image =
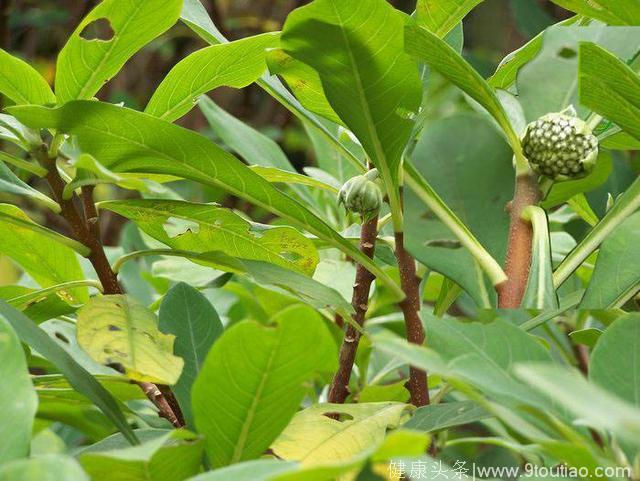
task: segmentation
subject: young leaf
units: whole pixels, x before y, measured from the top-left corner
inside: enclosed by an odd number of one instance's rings
[[[56,98],[47,82],[35,69],[25,62],[11,55],[4,50],[0,49],[0,93],[4,95],[17,104],[40,104],[55,103]]]
[[[523,217],[532,224],[533,232],[531,263],[526,290],[520,306],[526,309],[555,309],[559,307],[557,297],[553,283],[553,266],[551,254],[550,236],[547,217],[544,210],[536,206],[530,206],[524,210]]]
[[[267,262],[309,275],[313,273],[320,259],[312,241],[291,227],[276,227],[250,222],[230,210],[216,205],[198,204],[180,201],[148,199],[104,202],[99,204],[100,208],[115,212],[135,222],[140,229],[155,239],[175,249],[197,252],[219,251],[236,258],[257,260]]]
[[[306,390],[304,383],[312,378],[318,371],[329,372],[336,367],[336,346],[322,319],[307,306],[294,306],[283,311],[274,318],[275,327],[267,327],[252,321],[244,321],[228,329],[214,345],[206,359],[202,371],[194,383],[192,393],[194,419],[199,432],[206,436],[206,451],[211,464],[217,467],[259,457],[289,422],[299,407]]]
[[[382,443],[387,430],[398,427],[406,416],[413,410],[412,406],[404,403],[389,402],[385,403],[335,404],[319,404],[311,406],[296,414],[294,418],[271,446],[271,448],[277,456],[286,460],[298,460],[303,467],[346,461],[363,454],[374,450]],[[347,419],[337,420],[326,416],[327,413],[347,414]]]
[[[12,460],[29,456],[29,452],[34,419],[38,403],[37,396],[31,381],[27,364],[22,346],[16,334],[9,323],[0,315],[0,377],[3,383],[3,388],[0,392],[0,411],[4,418],[0,426],[0,437],[2,441],[0,445],[0,465]]]
[[[564,8],[585,16],[600,20],[605,23],[611,25],[623,25],[636,26],[640,24],[640,5],[632,0],[592,0],[588,1],[578,0],[551,0],[556,4]]]
[[[333,0],[316,0],[310,4],[292,12],[285,23],[281,38],[281,46],[288,54],[310,66],[318,72],[326,96],[333,109],[360,141],[371,160],[378,169],[386,188],[394,218],[394,228],[402,230],[398,185],[402,154],[413,129],[411,117],[418,112],[422,96],[422,87],[416,64],[404,52],[403,26],[408,19],[384,0],[362,0],[356,3]]]
[[[69,456],[57,455],[50,454],[28,459],[17,460],[6,464],[0,467],[0,478],[4,481],[27,481],[31,480],[46,481],[91,481],[75,459]]]
[[[637,264],[640,254],[640,211],[628,218],[608,235],[600,247],[595,268],[580,306],[581,309],[608,309],[622,306],[626,301],[640,290],[640,270]]]
[[[403,298],[404,294],[393,280],[365,255],[323,221],[298,202],[273,187],[270,183],[251,171],[236,158],[220,148],[201,135],[145,114],[128,109],[97,102],[77,101],[52,110],[36,107],[12,107],[13,112],[27,123],[40,128],[56,128],[76,136],[82,149],[100,160],[108,168],[115,171],[131,171],[169,174],[179,176],[222,188],[293,222],[341,250],[375,274],[381,282],[385,283],[398,298]]]
[[[55,86],[58,102],[62,104],[75,99],[91,99],[123,66],[133,55],[145,45],[166,31],[178,20],[183,0],[146,0],[142,2],[134,0],[105,0],[90,12],[77,27],[60,53],[57,60]],[[91,38],[91,29],[99,30],[97,38]]]
[[[266,69],[266,49],[278,45],[279,33],[267,33],[232,42],[212,46],[196,51],[174,66],[155,92],[145,110],[149,114],[171,122],[183,116],[191,110],[201,95],[221,86],[240,88],[245,87],[261,76]]]
[[[162,334],[157,328],[157,319],[154,313],[128,296],[122,295],[93,297],[85,306],[78,311],[77,324],[77,336],[79,345],[97,362],[104,365],[117,365],[122,367],[128,378],[141,382],[148,382],[170,385],[176,384],[185,361],[173,355],[173,345],[175,336]]]
[[[418,23],[432,32],[438,37],[443,38],[477,5],[484,0],[418,0],[416,8],[416,14]]]
[[[488,84],[495,89],[506,89],[515,83],[519,69],[533,59],[539,52],[542,47],[544,32],[541,32],[519,49],[509,54],[501,61],[493,75],[487,79]]]
[[[129,442],[133,444],[137,443],[137,438],[128,424],[115,399],[101,384],[82,367],[78,363],[41,329],[23,314],[0,300],[0,317],[9,322],[22,342],[30,346],[55,366],[56,366],[74,388],[93,402],[123,434]]]
[[[625,315],[619,318],[610,325],[599,338],[590,358],[589,371],[589,377],[591,381],[628,402],[640,408],[640,354],[640,316],[636,313]]]
[[[57,213],[60,212],[60,206],[53,200],[19,179],[1,160],[4,160],[4,156],[0,154],[0,192],[22,196],[29,198],[38,203]]]
[[[159,327],[162,332],[175,335],[174,353],[185,361],[181,376],[173,389],[188,426],[193,427],[193,421],[191,411],[191,388],[193,383],[200,371],[205,358],[209,350],[223,330],[223,326],[216,311],[209,301],[196,289],[186,284],[181,282],[170,289],[165,295],[160,306],[159,315]]]
[[[71,281],[84,279],[84,274],[73,249],[84,254],[88,254],[88,248],[81,244],[37,224],[32,221],[17,207],[6,204],[0,204],[0,252],[9,256],[43,287],[48,287]],[[88,292],[85,286],[67,292],[70,302],[78,304],[88,300]]]
[[[421,407],[417,409],[410,420],[402,426],[403,428],[428,432],[436,431],[456,426],[474,423],[490,416],[490,414],[478,405],[470,401],[456,401],[441,404],[437,404]]]
[[[169,431],[164,435],[148,441],[138,446],[109,450],[85,452],[80,455],[80,464],[90,476],[92,481],[131,481],[135,480],[172,481],[183,481],[199,472],[202,458],[203,440],[195,435],[184,430]]]
[[[474,68],[469,64],[451,47],[443,40],[426,29],[414,24],[408,24],[405,29],[405,47],[407,52],[427,64],[465,92],[484,107],[493,117],[502,129],[515,154],[518,167],[517,171],[528,171],[528,164],[522,153],[519,137],[512,126],[508,116],[493,90]]]
[[[278,169],[274,167],[266,167],[255,165],[250,167],[251,169],[265,179],[273,183],[296,184],[319,188],[328,191],[337,196],[339,190],[334,186],[312,177],[284,170]]]
[[[614,55],[603,48],[592,43],[581,43],[579,53],[579,63],[580,99],[583,104],[613,122],[640,141],[640,76]]]

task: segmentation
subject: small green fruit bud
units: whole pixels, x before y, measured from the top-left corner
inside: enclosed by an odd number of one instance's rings
[[[522,140],[523,151],[534,171],[544,176],[557,181],[581,178],[589,174],[595,165],[598,153],[598,141],[587,124],[576,116],[573,107],[559,113],[550,113],[529,124]]]
[[[347,181],[340,190],[338,196],[338,202],[343,205],[347,211],[360,214],[367,220],[378,213],[381,207],[383,200],[382,191],[375,181],[377,177],[377,170],[373,169],[364,175],[355,176]]]

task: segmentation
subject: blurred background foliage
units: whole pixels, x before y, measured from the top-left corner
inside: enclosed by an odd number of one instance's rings
[[[100,1],[56,0],[0,0],[1,8],[0,29],[0,47],[30,62],[53,84],[56,56],[80,21]],[[570,13],[546,0],[485,0],[464,21],[464,56],[485,76],[489,76],[506,54],[518,48],[549,25],[569,17]],[[190,53],[207,45],[180,22],[166,34],[150,44],[130,60],[122,71],[99,92],[100,100],[124,104],[135,109],[143,109],[155,89],[172,66]],[[280,145],[293,164],[299,169],[316,163],[311,142],[300,124],[289,112],[256,86],[240,90],[221,88],[210,94],[214,101],[224,109],[273,139]],[[219,28],[231,40],[280,29],[289,12],[309,2],[304,0],[204,0],[203,3]],[[242,201],[224,197],[221,193],[187,182],[171,185],[185,199],[197,201],[216,201],[251,214],[253,220],[268,221],[268,217]],[[432,101],[428,106],[429,119],[434,120],[460,110],[469,109],[460,92],[444,81],[433,82]],[[102,222],[103,241],[108,245],[119,245],[124,219],[104,211]],[[204,133],[220,143],[199,109],[194,109],[178,123],[184,126]],[[117,191],[112,185],[97,188],[98,199],[138,195],[130,191]],[[396,7],[410,14],[415,7],[415,0],[390,0]],[[37,219],[53,228],[63,230],[52,215],[50,219]]]

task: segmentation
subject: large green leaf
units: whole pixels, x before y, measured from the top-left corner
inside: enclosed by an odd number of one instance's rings
[[[275,326],[267,327],[252,321],[245,321],[228,329],[213,346],[192,389],[193,413],[198,431],[206,436],[206,451],[212,466],[221,466],[259,457],[288,423],[298,409],[306,390],[304,384],[320,371],[329,372],[336,367],[336,346],[324,322],[315,311],[306,306],[294,306],[283,311],[273,318]]]
[[[86,247],[53,231],[40,226],[29,219],[18,207],[0,203],[0,252],[9,256],[43,287],[48,287],[71,281],[84,279],[84,275],[75,252],[70,246],[85,254],[89,251]],[[68,299],[74,303],[81,303],[88,299],[87,287],[67,291]]]
[[[323,221],[299,203],[275,188],[270,183],[251,171],[236,158],[200,135],[143,113],[124,108],[97,102],[78,101],[69,103],[59,109],[48,109],[36,107],[15,107],[11,109],[26,123],[41,128],[54,128],[77,136],[81,148],[100,160],[106,167],[116,172],[132,171],[175,175],[223,188],[295,223],[340,249],[372,272],[400,298],[404,295],[395,282],[366,256]]]
[[[50,87],[46,81],[35,69],[25,62],[11,55],[4,50],[0,49],[0,92],[17,104],[42,104],[53,103],[57,100]]]
[[[591,43],[585,43],[580,44],[579,71],[580,101],[586,106],[615,123],[637,139],[640,139],[640,76],[621,60],[603,48]]]
[[[191,388],[201,369],[205,358],[210,348],[223,331],[223,326],[216,311],[207,298],[196,289],[181,281],[166,293],[160,306],[159,315],[159,327],[162,332],[175,335],[174,354],[181,357],[184,361],[184,367],[181,375],[173,390],[188,426],[193,427],[193,421],[191,411]]]
[[[288,54],[318,71],[326,97],[334,110],[360,141],[368,155],[378,169],[385,184],[393,213],[399,214],[400,206],[397,189],[402,154],[413,128],[412,116],[418,112],[422,96],[422,88],[417,66],[404,52],[403,27],[407,20],[401,12],[397,11],[385,0],[362,0],[356,3],[337,0],[317,0],[292,12],[285,23],[281,38],[281,46]],[[395,216],[396,229],[400,220]]]
[[[189,480],[190,481],[227,481],[231,480],[238,481],[269,481],[273,480],[275,476],[295,470],[299,463],[282,461],[274,459],[261,459],[259,460],[249,461],[203,473]]]
[[[448,33],[477,5],[484,0],[418,0],[416,8],[417,19],[419,23],[442,39]]]
[[[79,345],[98,363],[106,365],[120,365],[129,378],[138,381],[172,385],[176,383],[179,377],[184,363],[182,359],[173,355],[173,345],[175,336],[162,334],[158,329],[156,315],[134,299],[124,295],[95,296],[78,311],[77,324],[77,336]]]
[[[518,97],[525,113],[526,120],[530,122],[550,112],[558,112],[573,104],[580,116],[584,116],[589,112],[579,103],[578,92],[580,82],[578,78],[578,51],[580,42],[596,42],[626,59],[633,57],[640,47],[640,41],[634,28],[613,28],[600,25],[582,27],[574,26],[555,26],[544,31],[542,48],[536,57],[521,68],[517,78]]]
[[[17,195],[27,197],[57,213],[60,211],[60,206],[53,200],[27,184],[18,178],[4,163],[0,161],[0,192],[4,193]],[[0,160],[2,160],[4,156],[0,156]]]
[[[595,268],[580,306],[583,309],[607,309],[620,306],[640,289],[640,270],[637,265],[637,260],[640,255],[640,211],[627,219],[607,236],[599,250]]]
[[[7,305],[4,301],[0,301],[0,316],[11,324],[21,341],[30,346],[55,366],[56,366],[74,388],[93,402],[125,436],[129,442],[134,443],[138,440],[123,415],[116,401],[110,393],[66,352],[59,346],[41,329],[22,313]]]
[[[198,473],[201,465],[203,446],[203,440],[185,430],[169,431],[164,435],[148,441],[138,446],[110,450],[85,452],[80,455],[80,463],[93,481],[182,481]]]
[[[413,407],[407,404],[391,402],[392,403],[328,404],[314,405],[296,414],[294,418],[271,446],[275,454],[284,459],[299,461],[302,466],[313,466],[346,461],[364,453],[374,450],[383,440],[388,429],[392,429],[399,426],[404,416],[411,412]],[[346,419],[336,420],[325,415],[329,413],[346,414]]]
[[[589,371],[589,377],[591,381],[628,402],[640,408],[640,315],[633,313],[619,318],[612,323],[599,338],[590,358]]]
[[[430,184],[442,199],[442,203],[450,208],[458,217],[463,227],[471,232],[471,239],[475,235],[478,244],[489,252],[497,262],[502,262],[505,255],[509,224],[509,217],[504,208],[513,195],[513,175],[510,168],[512,153],[498,132],[486,121],[478,115],[464,114],[433,122],[421,137],[412,156],[412,165],[425,177],[429,178]],[[485,281],[471,248],[477,249],[474,245],[468,246],[458,241],[460,237],[451,226],[440,221],[443,217],[426,207],[421,197],[408,190],[405,195],[406,232],[405,239],[407,249],[422,263],[452,279],[467,291],[480,306],[489,307],[494,299],[493,289]],[[409,178],[406,182],[412,186],[413,179]],[[493,282],[501,280],[494,277]]]
[[[505,110],[491,87],[473,67],[463,59],[459,53],[436,35],[424,28],[414,24],[409,24],[405,30],[405,47],[408,53],[426,63],[432,68],[437,71],[479,103],[491,114],[503,131],[515,155],[518,163],[523,169],[528,165],[523,156],[519,138],[513,127]]]
[[[166,31],[178,20],[183,0],[146,0],[142,2],[135,0],[105,0],[90,12],[77,27],[60,53],[57,61],[55,87],[59,104],[78,99],[90,99],[101,89],[105,82],[112,78],[133,55],[145,45]],[[105,38],[86,39],[87,32],[93,27],[107,31],[102,33]]]
[[[236,258],[257,260],[271,263],[309,275],[313,273],[319,260],[318,255],[312,241],[291,227],[276,227],[250,222],[230,210],[216,205],[198,204],[180,201],[147,199],[143,200],[112,201],[99,204],[100,208],[115,212],[133,221],[147,234],[172,248],[196,252],[219,251]]]
[[[542,208],[535,206],[528,206],[523,213],[523,217],[532,224],[533,233],[531,259],[527,286],[521,304],[521,308],[546,310],[558,308],[558,300],[553,283],[553,267],[551,251],[551,243],[547,215]]]
[[[211,46],[194,52],[173,67],[153,95],[145,110],[150,114],[171,122],[183,116],[191,110],[201,95],[221,86],[241,88],[252,83],[266,71],[266,49],[276,46],[279,40],[279,33],[267,33],[228,43]]]
[[[551,0],[556,4],[564,8],[575,12],[579,14],[599,20],[610,25],[624,25],[635,26],[640,25],[640,5],[634,0],[591,0],[587,1],[581,0]]]
[[[4,318],[0,317],[0,376],[4,387],[0,392],[0,410],[4,418],[0,426],[0,437],[3,441],[0,445],[0,466],[9,460],[26,457],[29,453],[32,429],[37,406],[37,397],[29,375],[28,368],[20,341],[11,326]]]
[[[17,460],[0,467],[0,478],[4,481],[31,481],[35,480],[42,481],[89,481],[90,479],[75,459],[69,456],[55,455],[45,455],[29,459]]]
[[[470,401],[458,401],[425,406],[418,408],[410,420],[403,425],[404,428],[429,432],[440,430],[460,425],[473,423],[489,417],[491,415],[478,405]]]

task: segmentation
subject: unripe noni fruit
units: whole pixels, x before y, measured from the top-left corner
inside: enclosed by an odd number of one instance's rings
[[[363,218],[368,219],[377,214],[382,206],[383,198],[382,192],[376,181],[378,174],[377,169],[373,169],[363,175],[353,177],[344,183],[338,194],[338,203],[344,205],[345,209],[349,212],[361,214]]]
[[[598,140],[593,134],[587,123],[575,116],[575,109],[571,108],[559,113],[550,113],[529,124],[522,140],[523,151],[534,171],[544,176],[557,181],[582,178],[587,175],[593,170],[598,154]]]

